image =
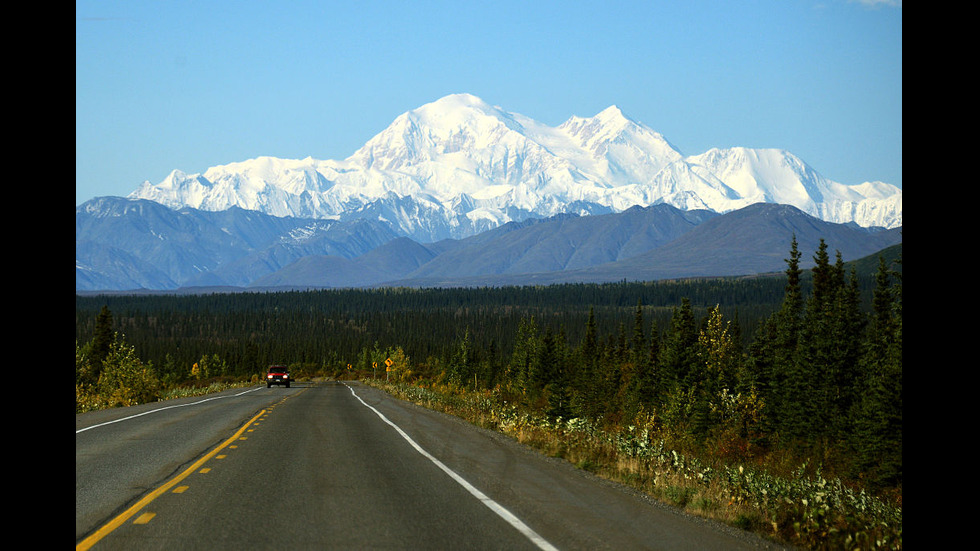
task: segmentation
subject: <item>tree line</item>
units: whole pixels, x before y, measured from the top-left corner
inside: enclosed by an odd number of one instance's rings
[[[777,277],[740,280],[728,279],[639,283],[577,284],[531,287],[424,289],[400,288],[257,292],[198,295],[120,295],[76,296],[76,343],[87,343],[94,337],[99,312],[106,307],[112,314],[112,327],[167,379],[178,381],[200,357],[217,355],[223,360],[222,373],[240,377],[262,372],[270,363],[311,365],[328,372],[345,367],[368,349],[401,346],[409,356],[421,360],[446,357],[463,328],[470,328],[474,346],[509,356],[515,340],[514,330],[526,316],[566,327],[571,338],[579,338],[590,308],[596,309],[600,330],[629,319],[631,307],[641,300],[649,319],[665,321],[681,297],[691,297],[695,305],[720,303],[734,311],[751,327],[778,306],[780,284]]]

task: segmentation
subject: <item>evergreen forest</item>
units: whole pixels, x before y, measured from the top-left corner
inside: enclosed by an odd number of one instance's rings
[[[721,459],[728,465],[800,467],[821,481],[830,476],[847,486],[899,505],[897,536],[894,518],[870,528],[841,530],[850,521],[794,514],[785,519],[765,517],[780,538],[809,548],[837,533],[852,547],[901,547],[902,429],[902,275],[901,244],[854,263],[845,263],[821,242],[806,270],[795,240],[788,244],[785,273],[751,277],[489,288],[379,288],[185,295],[178,294],[76,295],[76,411],[161,399],[170,390],[218,383],[258,382],[269,364],[285,364],[300,378],[368,379],[410,398],[414,390],[475,397],[534,417],[569,434],[572,422],[609,434],[629,435],[634,450],[655,441],[693,457]],[[738,517],[757,530],[764,514]],[[505,422],[500,412],[493,414],[497,429]],[[748,485],[744,469],[733,476]]]

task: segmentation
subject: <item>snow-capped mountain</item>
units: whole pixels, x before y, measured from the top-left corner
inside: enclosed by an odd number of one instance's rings
[[[173,208],[189,207],[217,212],[235,206],[278,216],[345,220],[365,217],[388,222],[404,235],[425,242],[469,236],[511,221],[552,216],[560,213],[599,214],[664,203],[683,209],[708,209],[722,214],[758,202],[789,204],[826,221],[892,228],[902,225],[902,189],[880,182],[846,185],[828,180],[789,152],[775,149],[714,149],[699,155],[684,156],[660,134],[625,115],[613,105],[591,118],[573,117],[557,127],[549,127],[530,118],[492,106],[470,94],[451,95],[400,115],[393,123],[345,160],[287,159],[264,157],[210,168],[201,175],[175,171],[157,185],[145,182],[128,197],[151,200]]]

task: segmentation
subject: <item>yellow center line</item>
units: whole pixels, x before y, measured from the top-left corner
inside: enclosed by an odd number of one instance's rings
[[[147,524],[156,514],[148,512],[141,515],[133,522],[136,524]]]
[[[120,526],[154,500],[191,474],[220,451],[234,441],[257,419],[267,411],[262,410],[231,437],[222,444],[201,458],[185,471],[148,494],[128,509],[76,545],[76,551],[88,550],[96,543]]]

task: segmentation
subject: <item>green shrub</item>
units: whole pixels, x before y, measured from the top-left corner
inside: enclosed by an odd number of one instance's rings
[[[161,385],[152,366],[144,363],[137,357],[134,348],[117,339],[110,347],[109,353],[103,362],[101,373],[95,390],[101,401],[108,407],[128,406],[155,401],[160,397]]]

